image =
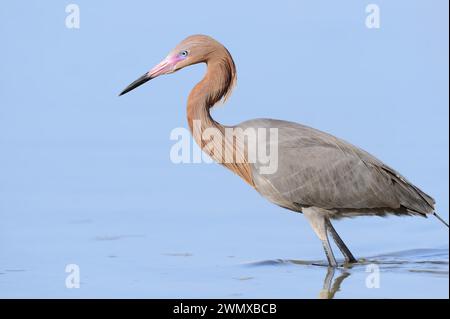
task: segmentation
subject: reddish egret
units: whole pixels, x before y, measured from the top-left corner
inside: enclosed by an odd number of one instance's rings
[[[448,226],[434,211],[435,200],[431,197],[409,182],[396,171],[365,151],[331,135],[303,125],[285,121],[269,119],[260,119],[250,120],[233,127],[244,130],[248,128],[276,128],[278,132],[277,144],[278,150],[278,168],[273,174],[261,174],[257,163],[248,161],[249,154],[236,146],[235,140],[227,138],[225,132],[227,128],[212,119],[209,111],[215,104],[229,96],[236,81],[236,71],[234,62],[228,50],[221,44],[209,36],[201,35],[193,35],[182,41],[164,60],[131,84],[119,94],[122,95],[150,80],[164,74],[172,73],[190,65],[201,63],[207,63],[207,73],[189,94],[187,105],[187,120],[192,133],[195,120],[200,123],[202,129],[215,128],[225,139],[224,150],[234,154],[232,161],[224,161],[216,152],[206,151],[217,161],[237,174],[271,202],[295,212],[303,213],[322,243],[330,266],[336,267],[337,263],[330,245],[328,234],[332,236],[348,264],[357,261],[333,227],[330,220],[358,216],[412,215],[425,217],[429,214],[433,214]],[[194,138],[203,150],[206,149],[207,141],[194,132]]]

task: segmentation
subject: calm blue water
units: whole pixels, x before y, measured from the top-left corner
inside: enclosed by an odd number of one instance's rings
[[[7,166],[19,185],[3,191],[0,255],[0,297],[152,297],[159,298],[194,297],[217,298],[234,297],[240,298],[261,297],[313,298],[332,296],[336,298],[448,298],[448,242],[430,242],[427,237],[447,237],[448,231],[434,219],[408,218],[363,218],[338,222],[336,227],[361,262],[348,269],[337,269],[332,279],[327,279],[327,268],[321,246],[303,216],[280,209],[266,202],[230,173],[229,179],[236,179],[236,187],[216,191],[211,185],[195,191],[184,191],[177,181],[183,178],[183,171],[195,170],[204,183],[214,183],[206,176],[208,171],[223,171],[218,165],[174,166],[174,173],[152,170],[152,152],[145,148],[128,147],[83,148],[74,146],[64,149],[60,146],[40,147],[11,147],[15,161],[1,160],[3,167]],[[69,289],[65,286],[67,264],[77,264],[80,268],[81,288]],[[367,265],[374,263],[380,267],[379,288],[367,289]],[[158,200],[161,191],[170,192],[173,199],[169,201]],[[73,157],[80,159],[68,166],[67,161]]]

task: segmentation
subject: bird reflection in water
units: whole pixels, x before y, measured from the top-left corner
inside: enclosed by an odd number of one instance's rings
[[[327,272],[324,281],[323,287],[319,294],[318,299],[333,299],[336,293],[336,292],[340,291],[340,288],[342,283],[346,278],[350,276],[350,273],[345,270],[340,272],[341,273],[334,279],[335,276],[336,268],[332,267],[327,267]]]

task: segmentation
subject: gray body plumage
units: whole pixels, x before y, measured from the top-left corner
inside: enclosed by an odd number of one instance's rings
[[[373,156],[361,149],[345,141],[326,133],[306,126],[291,122],[268,119],[256,119],[242,123],[237,126],[243,129],[250,128],[278,128],[278,170],[273,174],[259,174],[261,164],[257,162],[252,164],[252,171],[256,189],[265,197],[277,205],[300,212],[309,207],[320,208],[332,219],[362,215],[384,215],[389,213],[399,215],[417,215],[426,216],[434,211],[434,199],[409,182],[397,172]]]

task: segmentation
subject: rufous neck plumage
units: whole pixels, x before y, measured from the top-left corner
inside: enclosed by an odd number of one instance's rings
[[[210,110],[214,105],[222,100],[226,100],[230,95],[236,80],[236,72],[234,63],[232,57],[225,48],[219,48],[205,61],[207,65],[207,72],[203,79],[194,87],[189,96],[187,104],[187,118],[189,127],[194,139],[201,149],[211,156],[215,161],[228,168],[241,177],[249,184],[254,186],[250,166],[247,160],[247,156],[244,151],[238,150],[235,138],[230,138],[225,135],[225,131],[226,127],[217,122],[211,117]],[[209,128],[215,128],[220,134],[212,140],[206,140],[202,137],[202,133]],[[221,146],[222,150],[218,155],[204,147],[210,143],[214,143],[216,149]],[[225,160],[224,154],[232,154],[233,161]],[[218,143],[220,139],[222,143],[219,147]]]

